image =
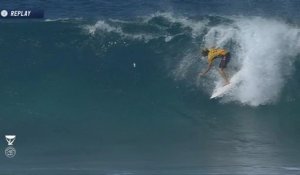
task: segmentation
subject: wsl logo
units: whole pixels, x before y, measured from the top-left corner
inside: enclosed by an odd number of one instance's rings
[[[29,9],[23,10],[25,9],[13,9],[15,10],[2,9],[0,13],[1,15],[0,17],[3,19],[9,19],[16,18],[20,19],[25,18],[32,18],[30,19],[37,18],[43,18],[44,16],[44,11],[42,10],[33,9]]]
[[[5,150],[5,155],[9,158],[13,158],[16,154],[16,150],[13,146],[13,144],[16,138],[16,135],[5,135],[6,140],[8,144],[8,146]]]

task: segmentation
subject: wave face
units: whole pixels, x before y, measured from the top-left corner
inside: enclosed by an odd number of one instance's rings
[[[168,47],[175,48],[178,43],[176,40],[183,40],[179,50],[161,50],[167,63],[173,65],[173,69],[167,71],[173,73],[175,79],[191,79],[191,76],[196,77],[198,72],[205,66],[205,59],[200,62],[199,55],[200,47],[214,47],[225,48],[231,51],[233,57],[229,67],[230,75],[234,75],[239,76],[240,82],[238,86],[221,100],[226,103],[235,101],[247,105],[255,106],[275,103],[280,97],[283,88],[292,75],[295,68],[294,65],[299,53],[299,28],[281,21],[257,17],[236,17],[232,18],[220,17],[206,17],[202,19],[190,19],[182,17],[176,17],[169,13],[158,13],[142,20],[139,23],[119,21],[99,21],[94,25],[89,25],[85,27],[92,36],[96,33],[114,33],[125,39],[139,40],[147,43],[150,41],[160,41]],[[205,84],[199,89],[209,93],[221,81],[215,71],[208,79],[204,80],[195,79],[194,85]],[[140,31],[123,31],[127,28],[136,26],[141,26]],[[176,57],[167,57],[173,53]],[[152,30],[150,33],[145,30]]]

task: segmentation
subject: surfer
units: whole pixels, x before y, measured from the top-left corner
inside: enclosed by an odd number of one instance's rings
[[[227,65],[230,60],[230,52],[224,49],[214,48],[209,49],[205,48],[202,51],[202,56],[206,57],[207,55],[208,59],[208,65],[207,69],[203,72],[198,75],[203,76],[205,76],[207,72],[211,69],[213,61],[217,58],[221,58],[221,60],[219,66],[219,72],[222,77],[223,78],[225,82],[224,86],[229,84],[230,83],[228,79],[227,75],[224,70],[227,66]]]

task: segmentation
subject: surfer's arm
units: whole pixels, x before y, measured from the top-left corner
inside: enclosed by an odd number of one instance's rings
[[[210,70],[212,66],[212,62],[208,63],[208,66],[206,70],[202,73],[200,73],[200,76],[205,76],[206,73]]]

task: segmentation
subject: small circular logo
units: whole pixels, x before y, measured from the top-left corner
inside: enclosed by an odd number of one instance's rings
[[[14,147],[10,146],[6,148],[5,151],[5,155],[9,158],[13,158],[16,154],[16,149]]]
[[[2,10],[1,13],[2,18],[3,17],[7,17],[8,13],[6,10]]]

